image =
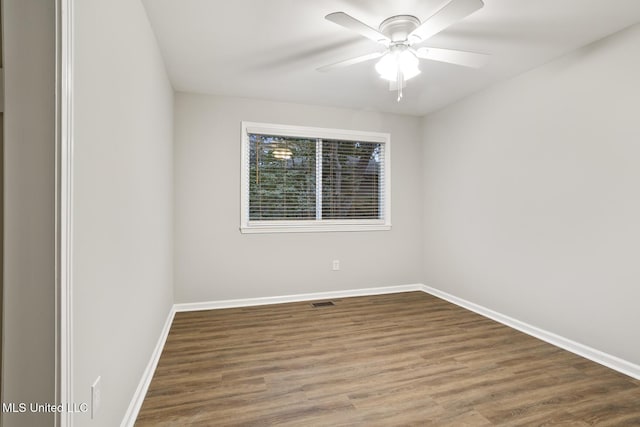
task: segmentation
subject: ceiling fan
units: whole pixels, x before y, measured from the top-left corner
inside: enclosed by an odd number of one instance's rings
[[[419,74],[419,58],[478,68],[486,64],[489,58],[486,54],[430,47],[416,47],[431,37],[458,21],[470,15],[484,6],[483,0],[449,0],[423,22],[413,15],[396,15],[383,20],[377,30],[343,12],[337,12],[327,15],[325,19],[342,26],[384,46],[383,50],[344,60],[318,68],[317,71],[326,71],[380,58],[375,67],[381,78],[390,81],[390,90],[398,90],[398,103],[402,97],[402,90],[408,80]]]

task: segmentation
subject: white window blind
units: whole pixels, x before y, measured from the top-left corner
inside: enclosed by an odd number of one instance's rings
[[[304,138],[299,138],[254,134],[249,134],[250,147],[249,152],[249,189],[249,220],[258,220],[316,219],[316,141]]]
[[[389,183],[389,134],[251,123],[243,122],[242,201],[241,232],[335,231],[385,230],[390,228]]]
[[[384,193],[380,191],[381,181],[384,176],[384,145],[380,143],[329,140],[322,142],[322,219],[383,219]]]

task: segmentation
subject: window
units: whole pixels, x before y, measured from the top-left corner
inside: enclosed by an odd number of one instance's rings
[[[241,231],[245,233],[262,232],[349,231],[386,230],[391,228],[390,215],[389,154],[390,144],[389,134],[379,133],[242,122],[242,206]]]

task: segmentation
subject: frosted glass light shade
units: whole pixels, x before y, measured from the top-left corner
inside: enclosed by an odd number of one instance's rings
[[[398,66],[403,74],[403,80],[408,80],[420,74],[420,71],[418,67],[419,61],[417,57],[408,50],[404,50],[400,52],[390,52],[384,55],[378,62],[375,67],[377,71],[383,79],[390,81],[396,81],[398,74]]]

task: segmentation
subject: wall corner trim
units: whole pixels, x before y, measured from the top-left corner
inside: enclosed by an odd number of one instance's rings
[[[524,333],[580,356],[607,367],[638,380],[640,380],[640,366],[628,361],[558,335],[492,310],[485,307],[463,299],[434,288],[430,286],[422,285],[422,291],[493,320]]]
[[[166,320],[150,359],[145,369],[137,387],[121,424],[121,427],[133,427],[144,400],[157,366],[171,327],[176,312],[174,304],[170,309]]]

